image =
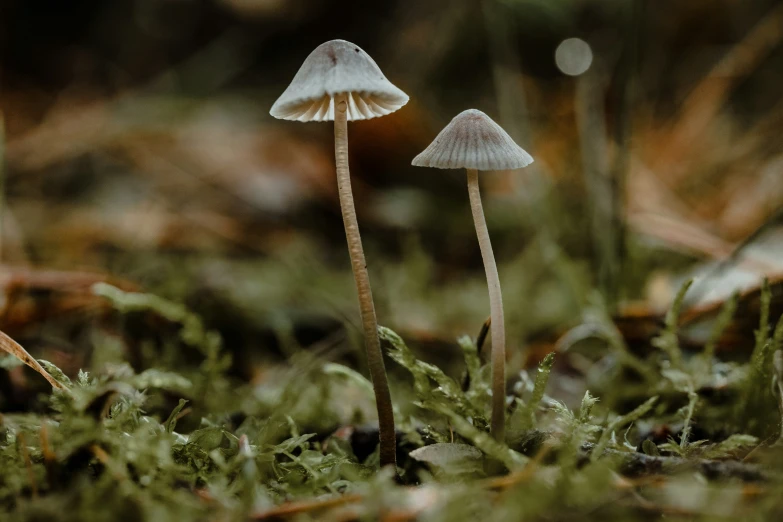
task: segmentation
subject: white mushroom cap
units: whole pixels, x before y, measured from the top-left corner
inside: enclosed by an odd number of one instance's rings
[[[332,40],[317,47],[306,59],[288,87],[271,108],[270,113],[274,118],[306,122],[311,121],[330,121],[334,119],[334,99],[337,94],[346,94],[348,98],[348,106],[347,117],[348,121],[367,119],[387,115],[397,110],[407,103],[409,98],[404,92],[389,82],[373,59],[364,51],[354,44],[343,40]]]
[[[533,159],[528,153],[516,144],[513,140],[502,128],[483,112],[472,108],[459,114],[445,127],[425,150],[413,159],[412,164],[416,166],[450,169],[463,168],[481,170],[501,170],[522,168],[532,163]]]

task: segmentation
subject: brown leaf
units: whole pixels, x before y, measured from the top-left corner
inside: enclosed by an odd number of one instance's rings
[[[4,333],[0,331],[0,349],[18,358],[24,363],[39,373],[56,389],[66,390],[65,386],[57,381],[20,345]]]

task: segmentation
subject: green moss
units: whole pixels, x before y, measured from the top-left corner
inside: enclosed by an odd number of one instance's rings
[[[95,289],[122,313],[150,313],[178,326],[167,340],[175,355],[158,366],[137,371],[124,363],[107,364],[95,373],[81,372],[71,380],[50,361],[40,364],[69,391],[52,391],[35,413],[3,413],[0,422],[0,519],[27,522],[44,519],[96,521],[148,519],[185,521],[244,520],[270,515],[290,502],[299,520],[320,519],[341,504],[359,517],[372,518],[391,513],[421,513],[426,520],[451,520],[491,513],[494,519],[649,519],[649,512],[677,505],[676,490],[639,488],[633,497],[617,476],[668,475],[665,484],[705,488],[709,493],[687,511],[709,518],[711,496],[730,495],[737,483],[767,481],[757,509],[761,517],[775,513],[775,504],[767,501],[781,487],[774,463],[783,459],[780,448],[759,448],[759,439],[743,430],[779,422],[776,397],[772,392],[771,354],[781,346],[783,321],[773,331],[760,327],[751,363],[743,367],[716,363],[705,367],[703,357],[688,355],[676,340],[681,290],[656,344],[666,353],[632,354],[607,319],[593,314],[590,332],[602,331],[601,356],[621,368],[641,368],[642,372],[609,371],[596,392],[586,390],[572,407],[547,395],[546,390],[567,375],[557,370],[552,352],[541,361],[535,378],[509,399],[509,445],[495,441],[488,434],[489,396],[488,373],[471,338],[461,337],[453,344],[462,354],[468,378],[463,385],[437,366],[419,359],[401,336],[385,326],[378,329],[388,355],[413,378],[410,391],[398,383],[394,393],[399,421],[402,480],[418,485],[413,488],[396,485],[386,473],[379,474],[371,429],[367,434],[370,448],[354,453],[373,414],[371,384],[360,372],[299,349],[288,355],[289,364],[254,386],[234,380],[227,372],[227,358],[221,337],[184,306],[152,295],[128,293],[103,285]],[[736,392],[722,405],[704,391],[717,382]],[[713,341],[725,329],[734,308],[727,303],[714,328]],[[673,426],[680,438],[661,442],[650,434],[664,426]],[[734,515],[746,514],[746,504],[739,501],[725,509]],[[615,395],[611,406],[598,399],[608,389]],[[753,451],[759,464],[737,462]],[[723,438],[708,435],[721,429],[734,431]],[[400,404],[400,397],[409,397],[414,407]],[[621,412],[612,405],[634,403]]]

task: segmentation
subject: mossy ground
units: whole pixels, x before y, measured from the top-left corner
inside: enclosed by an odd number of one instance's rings
[[[396,373],[394,393],[398,428],[399,471],[378,470],[371,387],[361,373],[310,350],[292,349],[288,363],[249,383],[231,374],[231,357],[220,336],[184,307],[149,294],[129,293],[99,282],[91,291],[109,302],[124,324],[147,324],[144,332],[129,332],[142,339],[144,359],[157,364],[135,369],[119,357],[95,372],[80,371],[72,381],[50,362],[41,363],[66,389],[41,393],[29,411],[7,412],[0,417],[0,507],[4,520],[160,520],[203,521],[279,519],[492,520],[647,519],[776,519],[781,513],[783,451],[778,443],[781,400],[773,356],[780,349],[783,327],[769,328],[769,287],[763,288],[760,322],[749,363],[726,363],[681,349],[678,334],[679,298],[646,353],[632,352],[612,322],[596,308],[570,335],[568,345],[545,357],[534,373],[521,372],[510,381],[507,444],[496,443],[487,433],[489,404],[488,368],[483,365],[475,340],[465,335],[454,342],[465,365],[453,376],[418,358],[398,334],[382,326],[380,334],[390,357],[408,376]],[[580,374],[577,348],[590,337],[599,340],[588,352],[599,359],[600,375]],[[714,323],[712,339],[719,338],[732,319],[727,311]],[[1,359],[5,369],[18,365],[10,356]]]

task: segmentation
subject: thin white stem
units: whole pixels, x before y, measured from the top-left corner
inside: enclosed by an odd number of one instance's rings
[[[482,207],[477,170],[467,168],[468,188],[472,213],[486,275],[490,301],[492,351],[491,352],[492,407],[491,424],[491,433],[495,439],[502,442],[505,438],[505,337],[504,316],[500,283],[496,264]]]
[[[355,210],[350,178],[348,156],[347,117],[347,101],[345,95],[338,95],[335,99],[335,153],[338,188],[342,214],[353,272],[358,294],[369,369],[374,390],[379,421],[380,461],[381,466],[396,465],[396,441],[392,403],[377,328],[377,321],[368,272]]]

